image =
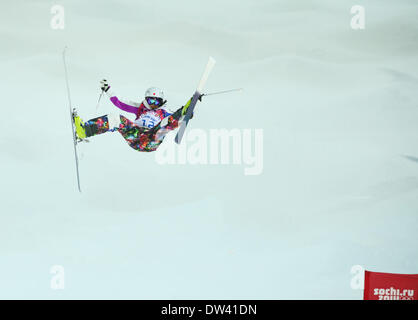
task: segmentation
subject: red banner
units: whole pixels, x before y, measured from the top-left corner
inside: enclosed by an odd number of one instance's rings
[[[365,271],[364,300],[418,300],[418,274],[400,274],[384,273]]]

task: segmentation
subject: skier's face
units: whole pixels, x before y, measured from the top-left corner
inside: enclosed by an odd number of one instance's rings
[[[148,97],[146,98],[148,105],[149,105],[151,109],[155,109],[160,108],[163,102],[161,98]]]

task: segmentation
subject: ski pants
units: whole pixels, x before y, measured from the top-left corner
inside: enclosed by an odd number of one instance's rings
[[[137,151],[146,152],[151,152],[156,150],[163,141],[167,133],[175,129],[179,126],[179,114],[176,113],[164,119],[156,126],[150,129],[138,126],[132,121],[122,115],[114,116],[116,115],[105,115],[86,121],[84,125],[87,137],[93,136],[105,133],[110,131],[111,132],[118,131],[131,147]]]

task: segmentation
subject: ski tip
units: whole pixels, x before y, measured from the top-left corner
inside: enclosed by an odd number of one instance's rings
[[[209,61],[211,64],[215,64],[216,62],[216,60],[211,56],[209,56]]]

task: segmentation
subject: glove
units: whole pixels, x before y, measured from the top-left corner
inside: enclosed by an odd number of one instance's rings
[[[107,80],[104,79],[100,81],[101,87],[100,87],[102,91],[106,92],[110,89],[110,85],[108,84]]]
[[[202,101],[202,97],[206,94],[201,94],[198,98],[199,101]]]

